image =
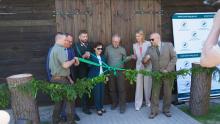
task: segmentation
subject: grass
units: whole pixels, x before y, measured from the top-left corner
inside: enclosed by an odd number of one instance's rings
[[[181,110],[192,117],[197,120],[203,124],[220,124],[220,104],[216,105],[211,105],[209,108],[209,113],[205,115],[199,116],[193,116],[190,112],[189,108],[186,106],[184,106],[180,107]]]

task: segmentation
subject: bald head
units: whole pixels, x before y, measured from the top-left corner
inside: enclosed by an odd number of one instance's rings
[[[158,46],[160,44],[161,40],[161,38],[159,33],[153,33],[150,35],[150,39],[152,43],[154,46]]]
[[[55,42],[58,43],[64,43],[62,42],[66,39],[66,35],[61,33],[57,33],[55,37]]]

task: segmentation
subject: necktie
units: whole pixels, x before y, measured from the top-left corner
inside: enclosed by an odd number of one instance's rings
[[[157,55],[160,56],[160,53],[158,45],[156,48]]]

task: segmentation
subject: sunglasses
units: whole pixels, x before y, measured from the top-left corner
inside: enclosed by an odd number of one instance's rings
[[[95,48],[98,50],[103,50],[103,48]]]
[[[150,41],[154,41],[154,39],[149,39]]]

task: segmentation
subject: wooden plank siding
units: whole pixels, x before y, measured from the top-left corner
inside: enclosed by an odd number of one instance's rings
[[[56,29],[55,18],[53,15],[53,12],[55,7],[54,0],[46,0],[42,1],[36,0],[1,0],[0,5],[0,43],[1,41],[0,50],[0,81],[5,83],[5,77],[13,74],[22,73],[32,73],[36,78],[41,79],[45,79],[46,75],[45,70],[45,60],[49,46],[54,43],[52,42],[55,29]]]
[[[56,10],[57,14],[56,16],[57,32],[68,32],[73,34],[75,41],[78,41],[78,32],[83,29],[88,30],[89,38],[90,42],[100,41],[106,45],[111,43],[111,36],[116,33],[122,36],[122,44],[126,49],[129,56],[132,52],[132,45],[135,41],[135,31],[138,29],[142,29],[148,34],[151,32],[161,32],[161,17],[159,13],[161,8],[160,4],[160,0],[55,0]],[[130,86],[127,81],[127,91],[132,91],[128,95],[128,101],[134,101],[134,92],[135,86]],[[134,62],[129,62],[127,68],[134,68]],[[108,91],[106,88],[107,93],[106,100],[109,103]]]

